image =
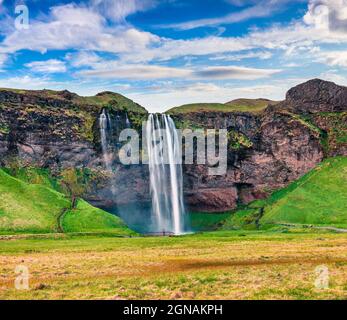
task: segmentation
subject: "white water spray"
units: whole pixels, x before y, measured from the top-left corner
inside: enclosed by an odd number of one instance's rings
[[[184,219],[185,213],[183,201],[183,180],[181,160],[181,150],[178,135],[173,121],[169,115],[150,115],[147,124],[146,133],[149,162],[150,181],[153,217],[155,222],[155,227],[158,232],[173,233],[177,235],[184,233]]]

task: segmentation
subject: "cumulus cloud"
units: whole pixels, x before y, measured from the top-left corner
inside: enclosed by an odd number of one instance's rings
[[[121,52],[138,51],[142,49],[151,43],[158,41],[159,38],[149,33],[140,31],[132,27],[120,26],[112,28],[107,27],[105,19],[103,16],[87,7],[81,7],[74,4],[52,7],[50,15],[45,21],[31,21],[29,30],[15,30],[7,35],[2,43],[0,52],[15,52],[24,49],[43,52],[50,50],[79,49],[112,52],[117,53]]]
[[[59,73],[66,72],[67,70],[65,63],[62,61],[54,59],[49,59],[51,60],[41,61],[36,61],[29,63],[28,63],[24,65],[32,70],[32,71],[40,73]]]

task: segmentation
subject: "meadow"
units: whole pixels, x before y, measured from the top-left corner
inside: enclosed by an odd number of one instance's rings
[[[320,230],[290,229],[279,231],[218,231],[178,237],[134,237],[124,238],[116,237],[111,234],[94,235],[62,234],[4,237],[0,237],[0,299],[111,299],[115,300],[130,299],[317,299],[347,299],[347,234],[327,232]],[[16,277],[15,268],[19,265],[27,266],[30,276],[28,290],[16,290],[14,284]],[[316,286],[320,276],[318,267],[328,268],[328,288],[320,288]]]

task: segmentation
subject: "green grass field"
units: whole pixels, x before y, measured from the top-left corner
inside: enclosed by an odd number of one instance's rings
[[[179,237],[151,238],[153,237],[121,238],[101,236],[94,236],[52,235],[42,239],[31,237],[24,239],[0,240],[0,299],[164,299],[176,300],[183,299],[347,299],[347,235],[324,232],[307,232],[301,231],[278,232],[262,231],[255,232],[241,231],[215,232]],[[16,290],[14,284],[16,277],[15,269],[17,265],[25,266],[29,272],[29,290]],[[316,287],[319,265],[329,269],[329,287],[324,289]]]

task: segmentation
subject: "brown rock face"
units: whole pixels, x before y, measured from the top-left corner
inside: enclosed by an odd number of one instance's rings
[[[237,188],[233,187],[229,188],[203,189],[192,192],[186,192],[186,201],[188,205],[192,208],[197,211],[208,212],[220,212],[225,211],[236,208],[238,199],[238,193]]]
[[[189,206],[191,210],[202,210],[204,204],[207,211],[221,211],[234,208],[237,203],[248,203],[256,199],[264,198],[275,190],[286,186],[312,169],[323,160],[324,156],[347,155],[347,88],[338,86],[336,84],[319,80],[311,80],[290,90],[285,101],[277,105],[268,107],[266,111],[261,114],[243,113],[196,113],[176,115],[177,122],[188,121],[195,126],[206,128],[218,128],[243,134],[250,140],[251,146],[240,146],[236,149],[229,146],[228,163],[227,173],[222,177],[214,177],[208,176],[206,167],[198,166],[185,166],[185,187]],[[213,190],[211,197],[212,201],[206,201],[204,196]],[[215,194],[223,195],[216,202]]]
[[[305,113],[328,112],[340,112],[347,111],[347,88],[345,87],[339,86],[332,82],[329,82],[318,79],[314,79],[290,89],[287,94],[286,98],[285,105],[297,113]]]
[[[324,156],[323,149],[320,143],[319,135],[300,122],[285,114],[277,113],[258,115],[259,120],[253,119],[257,126],[252,128],[254,135],[250,134],[248,138],[252,141],[252,146],[229,150],[229,164],[225,176],[209,176],[207,167],[193,165],[185,166],[185,187],[187,195],[187,202],[191,210],[202,211],[204,206],[206,211],[223,211],[233,209],[239,203],[248,203],[256,199],[264,198],[271,192],[287,185],[312,169],[321,162]],[[243,127],[236,126],[228,127],[228,131],[242,132]]]

